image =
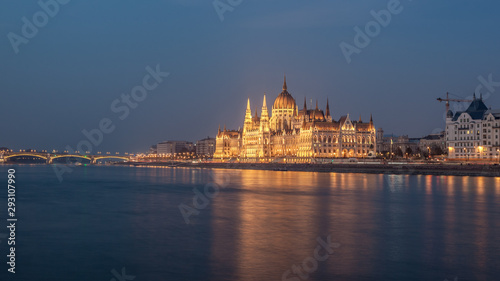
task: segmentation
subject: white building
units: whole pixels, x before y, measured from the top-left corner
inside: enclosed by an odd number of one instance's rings
[[[446,137],[449,154],[449,158],[454,159],[473,159],[498,160],[500,147],[499,131],[500,127],[500,110],[492,110],[487,108],[482,99],[482,96],[477,100],[475,94],[472,102],[466,111],[461,111],[454,114],[451,110],[447,112],[446,125]]]
[[[207,138],[197,141],[196,146],[196,154],[199,155],[211,156],[215,153],[216,143],[216,139],[214,138],[207,137]]]
[[[178,153],[186,151],[192,151],[194,147],[193,143],[185,141],[166,141],[157,144],[157,154],[162,155],[173,155],[174,153]]]

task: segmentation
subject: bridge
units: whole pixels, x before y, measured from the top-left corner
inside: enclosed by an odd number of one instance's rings
[[[21,157],[25,156],[29,157],[33,157],[45,160],[47,164],[52,164],[54,159],[67,158],[77,158],[84,159],[90,161],[90,164],[96,164],[98,160],[107,159],[119,159],[128,161],[132,158],[129,156],[105,155],[92,155],[70,154],[44,153],[29,152],[13,152],[0,154],[0,162],[5,162],[9,159],[15,157]]]

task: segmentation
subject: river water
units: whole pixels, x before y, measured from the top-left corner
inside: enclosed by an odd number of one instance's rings
[[[75,167],[58,181],[52,165],[0,165],[0,174],[7,187],[7,168],[16,168],[16,274],[7,273],[7,239],[0,236],[1,280],[71,280],[75,281],[122,280],[146,281],[161,280],[402,280],[500,280],[500,178],[474,177],[349,174],[300,172],[148,167],[102,166]],[[7,188],[0,193],[1,223],[0,234],[7,234]],[[323,247],[319,241],[330,241],[330,247]],[[315,259],[315,252],[321,256],[321,260]]]

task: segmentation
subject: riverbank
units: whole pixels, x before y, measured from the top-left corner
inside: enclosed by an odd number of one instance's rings
[[[145,166],[162,166],[177,167],[206,168],[213,169],[217,168],[224,169],[246,169],[261,170],[284,171],[320,172],[339,173],[357,173],[380,174],[398,174],[421,175],[440,175],[463,176],[477,176],[500,177],[500,165],[466,164],[377,164],[360,164],[356,163],[330,164],[294,164],[272,163],[199,163],[169,162],[170,163],[154,162],[139,163],[135,162],[116,163],[122,165]]]

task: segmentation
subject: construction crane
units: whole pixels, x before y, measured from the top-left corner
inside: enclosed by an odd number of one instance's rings
[[[447,114],[449,110],[449,103],[450,101],[457,102],[472,102],[472,100],[464,99],[451,99],[449,98],[449,94],[447,91],[446,95],[446,99],[438,98],[436,99],[441,102],[446,101],[446,111],[445,113]]]

